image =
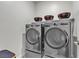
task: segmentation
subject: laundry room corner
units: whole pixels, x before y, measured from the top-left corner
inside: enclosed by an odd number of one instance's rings
[[[61,58],[61,57],[65,58],[68,57],[66,58],[73,57],[71,58],[78,57],[79,59],[79,13],[79,0],[78,2],[76,1],[0,1],[0,52],[4,52],[7,51],[13,53],[15,56],[12,57],[21,58],[58,58],[56,57]],[[72,49],[73,47],[73,41],[72,37],[76,38],[77,40],[77,49]],[[74,20],[74,26],[72,26],[73,18]],[[63,16],[63,14],[68,14],[65,16]]]
[[[78,24],[77,21],[78,20],[76,15],[78,15],[78,13],[76,14],[77,11],[79,10],[78,8],[77,9],[75,8],[77,6],[78,7],[78,3],[72,1],[61,1],[60,3],[59,1],[37,1],[37,2],[35,2],[35,10],[36,12],[35,12],[35,16],[37,16],[38,17],[39,16],[39,18],[41,19],[40,17],[42,17],[43,18],[43,21],[46,21],[46,20],[44,20],[44,18],[43,17],[46,15],[54,15],[54,20],[59,20],[58,15],[59,13],[62,13],[62,12],[70,12],[71,13],[70,20],[71,18],[74,18],[74,32],[73,32],[73,36],[78,37],[77,35],[78,35],[77,33],[79,32],[77,32],[78,28],[77,28],[77,25]],[[25,53],[29,55],[29,53]],[[78,55],[78,52],[77,52],[77,55]],[[28,57],[31,57],[31,56],[28,56]],[[30,26],[29,24],[28,26]],[[73,49],[71,49],[72,51]],[[29,39],[32,40],[32,39]],[[49,6],[51,6],[49,7]],[[77,47],[79,47],[77,46]],[[77,49],[78,50],[78,48]],[[35,19],[34,20],[35,20]],[[32,22],[33,23],[33,22]],[[42,22],[41,22],[42,23]],[[31,34],[30,34],[31,35]],[[29,37],[29,36],[28,36]],[[30,45],[29,45],[30,46]],[[29,48],[30,49],[30,48]],[[48,48],[49,49],[49,48]],[[72,53],[71,54],[72,54]],[[27,56],[27,55],[26,55]],[[33,57],[33,56],[32,56]],[[78,57],[78,56],[77,57]]]

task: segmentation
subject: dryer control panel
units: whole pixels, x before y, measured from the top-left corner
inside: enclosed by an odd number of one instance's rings
[[[69,24],[70,23],[61,22],[63,23],[52,22],[54,23],[45,23],[44,26],[46,27],[50,27],[51,25],[56,26],[64,26],[65,24],[65,26]]]

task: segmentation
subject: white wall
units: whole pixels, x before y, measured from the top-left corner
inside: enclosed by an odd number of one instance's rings
[[[58,19],[57,15],[62,12],[67,11],[71,12],[72,14],[72,2],[68,2],[64,1],[66,2],[60,1],[62,2],[58,1],[47,1],[39,2],[40,1],[36,2],[36,16],[40,16],[44,17],[46,15],[54,15],[54,19],[57,20],[58,20]]]
[[[13,2],[8,1],[10,2],[0,2],[0,50],[3,49],[7,49],[14,52],[17,56],[18,57],[19,57],[21,53],[22,41],[22,33],[26,32],[25,31],[25,28],[24,30],[25,26],[24,28],[25,24],[28,23],[29,23],[33,21],[32,18],[33,20],[34,12],[34,3],[32,2],[16,2],[18,1],[15,2],[11,1]]]

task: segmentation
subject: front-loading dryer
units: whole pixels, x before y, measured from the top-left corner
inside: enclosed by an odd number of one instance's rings
[[[25,54],[25,58],[40,58],[41,56],[41,24],[26,24],[26,34],[25,47],[25,51],[26,49]]]
[[[60,58],[64,58],[68,57],[66,58],[70,57],[74,57],[73,48],[73,38],[72,40],[73,28],[72,30],[73,26],[73,21],[74,23],[73,19],[68,19],[70,20],[56,20],[49,23],[47,23],[43,24],[44,30],[44,36],[45,34],[44,43],[44,53],[45,57],[46,55],[51,57]]]

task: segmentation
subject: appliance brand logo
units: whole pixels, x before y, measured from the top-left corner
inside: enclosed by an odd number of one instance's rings
[[[61,25],[68,25],[68,23],[61,23]]]

